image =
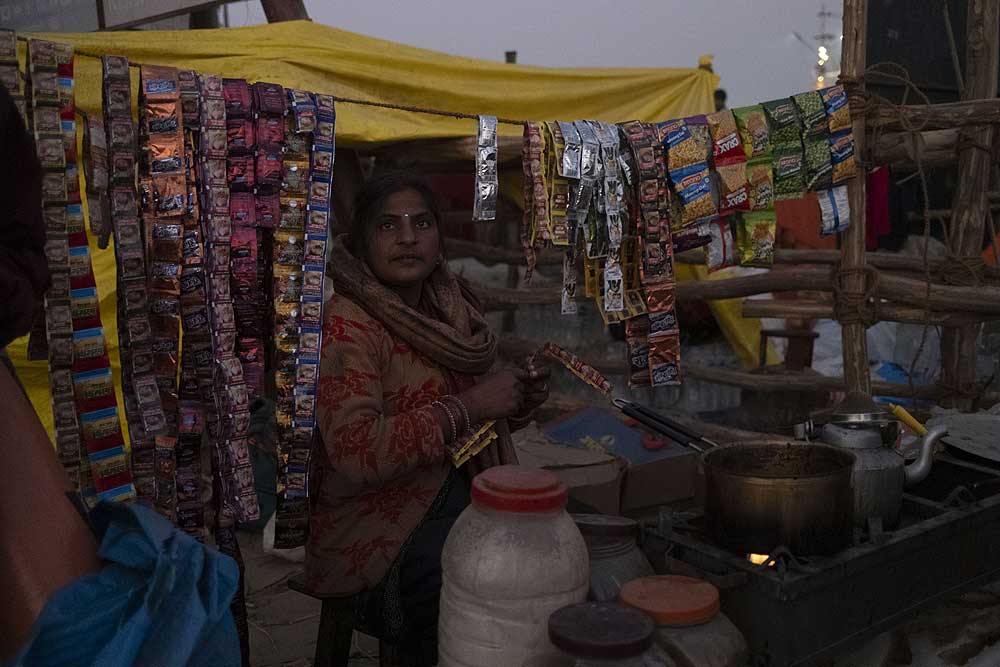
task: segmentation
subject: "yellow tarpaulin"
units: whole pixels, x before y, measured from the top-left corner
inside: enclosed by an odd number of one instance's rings
[[[71,44],[81,53],[75,62],[77,107],[88,113],[99,113],[101,104],[100,61],[82,54],[112,54],[127,56],[132,62],[167,65],[225,76],[261,81],[344,97],[472,114],[490,114],[509,119],[543,120],[587,118],[616,123],[633,119],[651,122],[711,111],[718,76],[699,68],[585,69],[558,69],[499,63],[463,58],[398,44],[303,21],[238,28],[191,31],[154,31],[38,34],[33,36]],[[339,145],[358,146],[407,140],[471,136],[476,132],[473,121],[343,103],[338,106],[337,137]],[[113,251],[99,251],[92,240],[91,247],[106,337],[119,386],[115,308]],[[758,322],[740,318],[738,302],[716,302],[712,310],[743,363],[753,362],[759,333]],[[45,363],[25,361],[26,338],[12,344],[9,350],[33,402],[51,434],[52,422]],[[698,279],[694,269],[678,267],[681,279]],[[501,125],[502,133],[520,133],[520,127]],[[137,73],[133,71],[133,92],[137,89]]]

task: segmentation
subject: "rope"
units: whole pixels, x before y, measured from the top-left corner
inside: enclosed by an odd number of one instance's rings
[[[977,287],[982,285],[982,277],[986,262],[978,255],[962,257],[949,252],[947,260],[941,264],[938,272],[942,281],[946,284],[960,286],[973,286]]]
[[[874,267],[868,266],[856,268],[842,269],[839,264],[834,267],[832,274],[832,286],[835,299],[834,304],[834,317],[841,325],[861,323],[867,328],[879,322],[879,307],[880,299],[878,295],[878,290],[880,282],[880,274]],[[863,279],[863,286],[861,290],[849,289],[846,285],[846,278],[860,275]]]

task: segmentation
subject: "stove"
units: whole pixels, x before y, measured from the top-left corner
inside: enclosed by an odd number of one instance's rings
[[[951,452],[937,457],[929,477],[906,491],[902,525],[896,530],[869,535],[856,532],[853,546],[831,556],[802,558],[781,547],[750,562],[747,554],[732,553],[715,545],[704,531],[701,513],[662,512],[659,521],[644,529],[644,547],[659,570],[705,578],[720,588],[723,610],[745,636],[750,647],[753,667],[779,667],[817,664],[857,648],[869,640],[910,620],[920,611],[1000,578],[1000,469],[986,461]]]

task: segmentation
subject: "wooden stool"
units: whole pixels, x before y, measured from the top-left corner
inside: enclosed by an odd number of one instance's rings
[[[322,607],[313,667],[347,667],[350,658],[355,621],[353,606],[353,598],[332,598],[319,596],[306,587],[304,574],[300,573],[290,578],[287,583],[290,589],[322,601]]]
[[[790,371],[797,371],[810,368],[812,363],[814,342],[819,337],[818,333],[810,330],[790,329],[762,329],[760,334],[759,365],[760,369],[767,365],[766,361],[767,343],[769,338],[784,338],[788,340],[785,357],[784,368]]]

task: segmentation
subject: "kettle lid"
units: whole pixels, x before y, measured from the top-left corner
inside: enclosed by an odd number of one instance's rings
[[[861,426],[868,424],[882,424],[893,420],[892,415],[880,408],[866,393],[855,391],[850,391],[839,405],[835,407],[830,419],[830,423],[851,424]]]

